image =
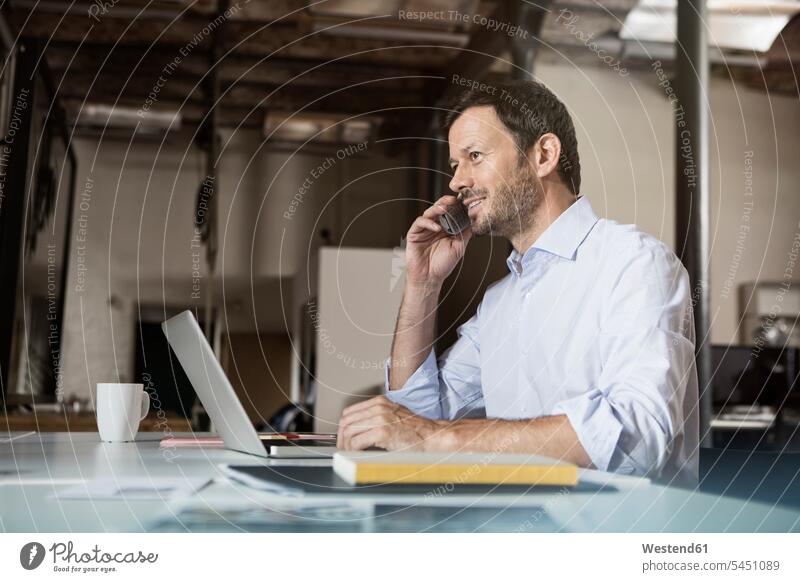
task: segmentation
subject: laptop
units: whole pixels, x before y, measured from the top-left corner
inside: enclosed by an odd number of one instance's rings
[[[176,355],[226,448],[261,457],[294,458],[331,458],[336,450],[336,435],[324,434],[287,435],[266,433],[259,435],[253,426],[192,312],[187,310],[162,323],[162,328],[169,344]]]

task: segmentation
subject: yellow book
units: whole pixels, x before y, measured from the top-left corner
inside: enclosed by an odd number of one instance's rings
[[[525,454],[399,452],[375,451],[339,451],[334,454],[333,467],[336,474],[351,485],[364,484],[436,484],[537,485],[575,486],[578,479],[577,467],[572,464],[545,457]]]

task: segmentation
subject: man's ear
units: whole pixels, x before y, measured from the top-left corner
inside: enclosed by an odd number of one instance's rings
[[[545,133],[528,149],[528,159],[532,164],[539,178],[542,179],[556,172],[561,154],[561,146],[559,138],[554,133]]]

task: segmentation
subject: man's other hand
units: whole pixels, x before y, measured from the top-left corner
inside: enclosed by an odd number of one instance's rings
[[[435,440],[439,423],[413,414],[409,409],[392,402],[384,396],[379,396],[348,407],[344,410],[339,424],[337,447],[346,450],[361,450],[373,447],[377,447],[388,450],[406,450],[423,451],[429,448],[431,438]]]

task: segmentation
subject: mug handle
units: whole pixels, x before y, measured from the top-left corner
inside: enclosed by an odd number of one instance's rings
[[[143,396],[141,402],[141,406],[142,410],[141,414],[140,421],[144,419],[147,415],[149,411],[150,405],[150,398],[149,393],[145,390],[143,390],[142,393]]]

